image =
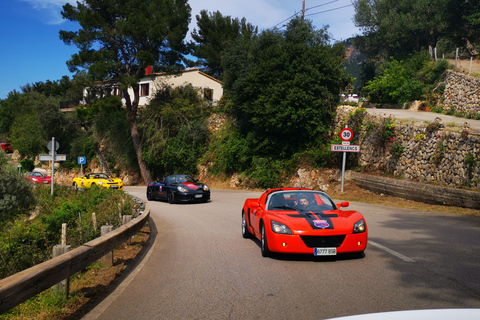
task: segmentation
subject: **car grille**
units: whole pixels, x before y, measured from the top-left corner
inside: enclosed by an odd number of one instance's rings
[[[345,238],[345,235],[339,235],[335,236],[300,236],[300,237],[306,246],[311,248],[328,247],[340,247],[343,242]]]

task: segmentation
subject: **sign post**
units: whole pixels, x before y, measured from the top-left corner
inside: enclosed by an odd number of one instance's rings
[[[55,141],[55,139],[53,136],[52,139],[47,145],[48,150],[50,151],[49,154],[40,154],[39,156],[39,160],[42,161],[51,161],[51,195],[53,195],[54,183],[54,167],[55,161],[65,161],[66,159],[66,155],[64,154],[56,154],[56,152],[59,148],[59,143]]]
[[[354,139],[353,138],[353,131],[346,126],[345,127],[345,128],[340,131],[340,137],[342,141],[342,145],[332,145],[331,147],[331,151],[338,152],[343,152],[342,171],[341,188],[341,192],[343,192],[344,188],[344,181],[346,161],[346,152],[360,152],[360,146],[358,145],[350,145],[350,140]]]
[[[78,164],[82,165],[81,166],[81,171],[80,176],[83,176],[83,164],[86,164],[86,157],[78,157]]]

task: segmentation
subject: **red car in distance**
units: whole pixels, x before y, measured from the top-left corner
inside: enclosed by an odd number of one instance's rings
[[[44,176],[42,173],[38,172],[27,172],[26,175],[27,177],[32,183],[37,184],[50,184],[51,182],[51,177],[49,176]]]
[[[367,244],[367,226],[363,215],[356,211],[346,210],[340,210],[340,208],[349,206],[349,202],[334,203],[326,193],[309,189],[299,188],[268,189],[257,199],[246,199],[242,212],[242,234],[244,238],[254,237],[261,241],[261,256],[268,257],[274,253],[303,254],[318,256],[333,256],[344,253],[355,253],[362,256]]]
[[[4,153],[13,153],[13,149],[9,143],[0,143],[0,148],[6,152]]]

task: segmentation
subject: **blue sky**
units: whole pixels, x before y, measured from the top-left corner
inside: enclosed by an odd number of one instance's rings
[[[30,83],[49,80],[54,81],[61,79],[65,75],[72,77],[66,65],[66,61],[76,52],[76,47],[65,45],[59,38],[59,30],[78,30],[78,25],[62,19],[60,12],[67,0],[2,0],[0,4],[0,37],[2,45],[0,49],[0,99],[5,99],[10,91],[14,90],[21,91],[20,87]],[[275,27],[281,27],[283,21],[302,9],[302,0],[188,0],[192,10],[192,16],[191,31],[196,25],[195,16],[203,9],[210,11],[220,11],[224,16],[228,15],[234,18],[240,18],[245,17],[248,22],[259,27],[260,30]],[[314,25],[319,28],[329,24],[329,31],[336,40],[343,40],[360,33],[353,23],[354,9],[351,5],[351,0],[305,0],[306,14],[308,19],[313,20]],[[77,1],[67,1],[75,5]]]

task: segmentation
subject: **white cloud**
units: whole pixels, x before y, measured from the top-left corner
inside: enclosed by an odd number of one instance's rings
[[[71,1],[61,0],[19,0],[21,1],[29,3],[33,9],[39,11],[42,15],[38,17],[47,24],[54,25],[60,24],[65,21],[61,15],[62,8],[67,2],[75,5],[77,1],[69,0]]]

